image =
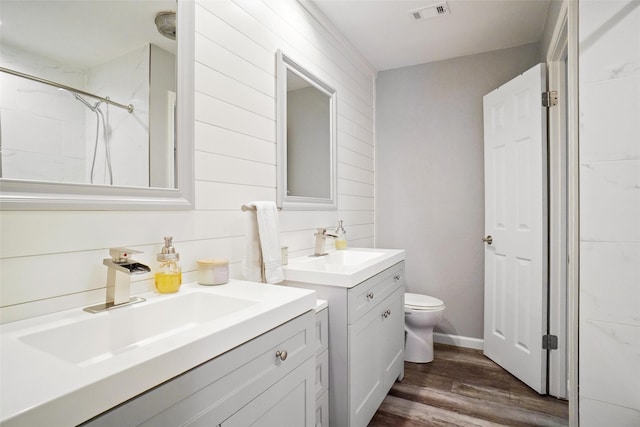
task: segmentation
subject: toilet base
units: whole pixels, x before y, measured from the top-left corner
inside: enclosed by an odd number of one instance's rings
[[[410,330],[406,329],[405,349],[404,361],[415,363],[427,363],[432,362],[434,358],[433,341],[433,330],[426,332],[423,328],[420,337]]]

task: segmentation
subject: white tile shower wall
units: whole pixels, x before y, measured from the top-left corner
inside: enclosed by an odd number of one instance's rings
[[[2,176],[18,179],[36,179],[69,182],[84,182],[84,123],[82,119],[85,108],[69,94],[50,86],[7,74],[0,73],[0,114],[2,118],[1,136],[2,144]],[[63,83],[69,86],[84,89],[86,77],[83,70],[63,65],[50,59],[5,44],[1,46],[0,56],[2,66],[24,73]]]
[[[134,106],[134,110],[131,114],[127,110],[105,104],[100,107],[109,123],[108,142],[112,163],[113,185],[137,186],[144,187],[149,185],[149,169],[148,165],[149,153],[149,135],[150,46],[145,45],[136,48],[126,54],[111,59],[88,70],[87,75],[87,85],[88,91],[110,99],[121,104]],[[96,152],[96,162],[93,182],[97,184],[109,184],[104,143],[101,127],[99,141]],[[86,159],[92,159],[95,147],[95,114],[87,110],[86,145]],[[91,161],[86,161],[87,183],[91,172]]]
[[[640,7],[638,1],[598,1],[582,0],[579,7],[580,35],[580,213],[580,359],[579,388],[580,425],[588,427],[605,425],[640,426],[640,143]]]
[[[96,147],[96,114],[74,99],[70,94],[53,87],[3,73],[1,77],[3,98],[2,105],[3,176],[18,179],[34,179],[81,183],[90,182],[91,160],[96,149],[95,183],[108,184],[102,126],[99,132],[99,141]],[[82,70],[66,67],[48,58],[41,57],[10,46],[2,46],[2,60],[3,66],[103,96],[125,104],[133,104],[136,110],[131,114],[124,110],[103,104],[101,108],[110,123],[109,131],[110,151],[113,159],[114,185],[148,186],[149,168],[139,166],[145,164],[149,155],[147,137],[148,130],[149,68],[149,45],[86,70]],[[93,105],[96,101],[92,98],[84,96]]]
[[[333,227],[338,218],[344,219],[351,246],[373,246],[374,235],[373,85],[375,74],[362,60],[314,19],[294,0],[236,1],[196,1],[195,142],[196,209],[184,212],[162,212],[0,211],[0,320],[5,322],[67,308],[84,306],[103,300],[106,274],[102,261],[112,246],[128,246],[145,252],[137,258],[155,267],[155,255],[160,249],[163,235],[172,235],[181,257],[185,281],[195,281],[196,260],[201,257],[221,256],[231,258],[231,277],[241,278],[240,265],[244,240],[244,214],[240,210],[241,204],[260,199],[275,200],[276,189],[275,96],[275,51],[281,49],[338,90],[338,211],[284,211],[280,213],[281,243],[288,246],[293,256],[310,253],[313,246],[313,230],[320,226]],[[153,289],[152,274],[137,276],[132,292]]]

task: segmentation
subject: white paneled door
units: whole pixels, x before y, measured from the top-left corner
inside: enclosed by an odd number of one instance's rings
[[[539,393],[546,393],[546,375],[547,363],[546,350],[542,350],[542,337],[547,331],[547,264],[546,149],[546,112],[541,102],[541,94],[546,89],[544,64],[539,64],[484,97],[485,238],[484,354],[493,360]]]

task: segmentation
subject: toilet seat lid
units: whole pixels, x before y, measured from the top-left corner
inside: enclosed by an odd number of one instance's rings
[[[414,309],[421,310],[431,310],[439,308],[444,307],[444,303],[442,300],[426,295],[409,293],[405,293],[405,306]]]

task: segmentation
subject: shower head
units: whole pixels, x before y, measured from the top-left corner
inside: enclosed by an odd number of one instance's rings
[[[155,23],[160,34],[170,39],[175,40],[176,36],[176,13],[173,11],[164,11],[158,13],[155,18]]]
[[[88,108],[92,111],[95,112],[97,108],[101,103],[101,101],[97,102],[95,105],[91,105],[88,101],[76,93],[63,88],[61,88],[57,89],[61,92],[67,93],[74,96],[77,100],[81,102]]]
[[[100,103],[101,102],[98,102],[93,106],[87,101],[82,97],[79,95],[74,93],[74,97],[81,102],[91,110],[93,111],[97,108]]]

